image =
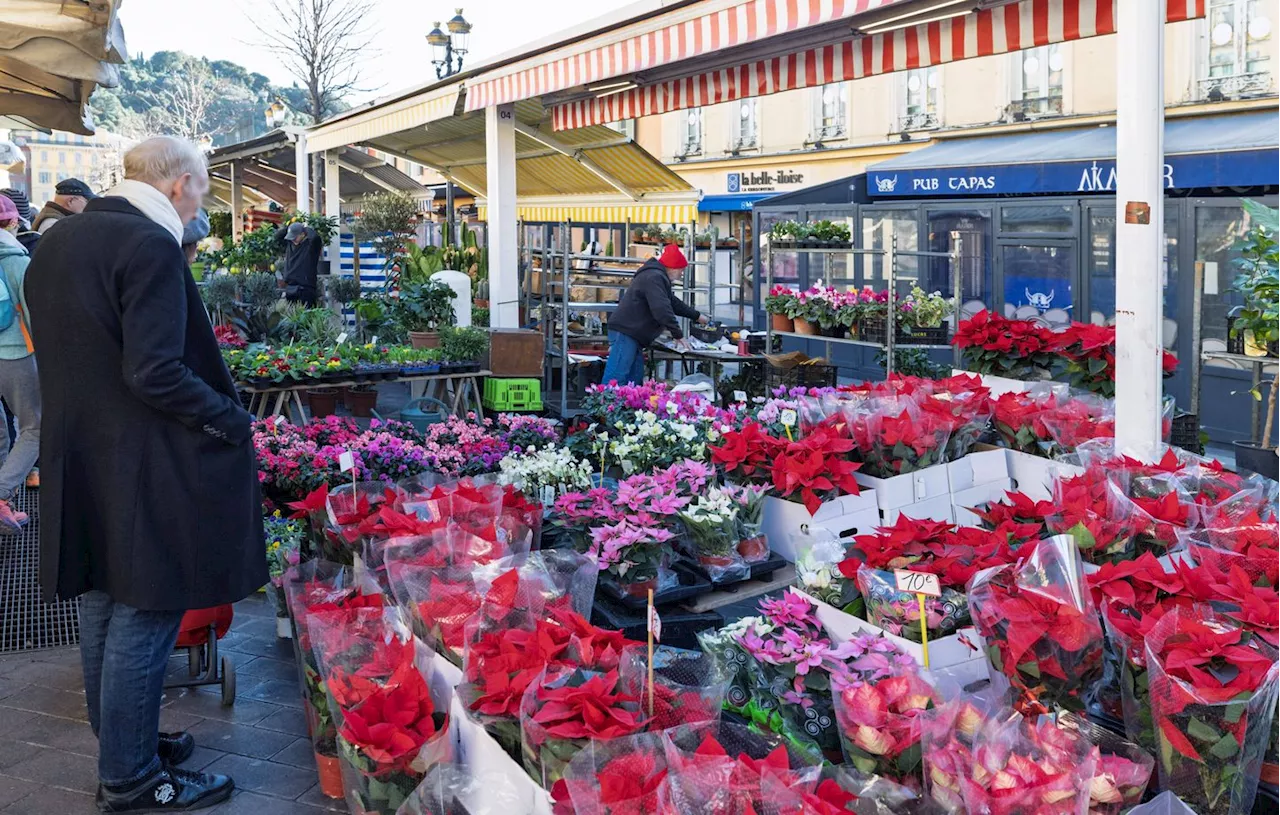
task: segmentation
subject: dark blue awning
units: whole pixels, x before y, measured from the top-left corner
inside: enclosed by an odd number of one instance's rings
[[[704,197],[699,201],[698,210],[702,212],[729,212],[750,211],[754,203],[773,197],[777,193],[740,193],[738,194],[710,195]]]
[[[1104,127],[950,139],[867,168],[868,192],[873,197],[937,197],[1021,194],[1110,192],[1115,190],[1115,127]],[[1167,120],[1164,127],[1165,183],[1167,189],[1272,185],[1280,183],[1277,145],[1280,116],[1275,110]]]

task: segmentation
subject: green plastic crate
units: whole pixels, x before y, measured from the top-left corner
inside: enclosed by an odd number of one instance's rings
[[[541,380],[534,378],[490,378],[485,379],[483,398],[483,404],[486,409],[501,412],[515,412],[540,411],[543,407],[541,396]]]

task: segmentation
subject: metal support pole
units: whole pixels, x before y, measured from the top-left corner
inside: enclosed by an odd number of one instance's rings
[[[740,221],[738,231],[738,246],[735,255],[736,265],[739,278],[739,296],[738,325],[747,326],[745,322],[745,303],[747,295],[747,280],[745,272],[745,245],[746,235],[745,224]],[[747,328],[754,328],[754,318],[753,325]]]
[[[295,194],[296,209],[300,213],[309,211],[311,197],[310,186],[310,160],[307,150],[307,138],[305,132],[299,132],[295,144]]]
[[[456,233],[455,224],[456,218],[454,196],[454,186],[451,181],[446,180],[446,226],[447,234],[445,244],[452,246],[456,245]]]
[[[1163,141],[1164,103],[1164,5],[1144,0],[1121,0],[1116,6],[1117,105],[1116,268],[1123,271],[1116,280],[1116,448],[1129,454],[1153,460],[1161,440],[1162,269],[1164,236]]]
[[[950,236],[952,247],[952,254],[950,270],[953,284],[953,298],[954,310],[952,320],[952,335],[956,333],[959,327],[962,292],[959,231],[951,231]],[[953,346],[953,367],[957,370],[961,368],[961,349],[957,346]],[[917,278],[920,279],[919,268],[917,264]]]
[[[892,255],[885,267],[888,276],[887,299],[886,336],[885,342],[886,352],[886,382],[891,379],[894,369],[894,351],[896,328],[895,322],[896,296],[896,268],[898,260],[896,234],[892,234],[891,239],[891,247]]]
[[[243,239],[244,233],[243,208],[243,183],[244,169],[241,162],[233,161],[230,166],[231,178],[232,238],[237,242]]]
[[[565,221],[563,229],[562,241],[563,247],[563,265],[561,271],[562,288],[561,333],[561,420],[567,415],[567,388],[569,361],[568,336],[569,312],[570,294],[569,296],[570,257],[572,253],[571,226],[570,221]]]
[[[340,275],[341,259],[341,244],[340,189],[339,182],[340,174],[339,159],[340,151],[330,150],[323,153],[324,181],[324,213],[327,217],[339,219],[339,229],[335,230],[330,246],[329,274],[336,278]],[[359,252],[358,242],[353,235],[353,252]]]
[[[488,228],[491,326],[502,328],[518,327],[518,310],[516,224],[518,216],[516,201],[516,149],[514,109],[512,105],[501,105],[485,109],[486,147],[486,170],[489,224]]]
[[[1202,360],[1201,340],[1202,328],[1202,299],[1205,268],[1204,261],[1196,261],[1194,265],[1191,338],[1192,352],[1190,362],[1190,411],[1200,416],[1200,383]]]

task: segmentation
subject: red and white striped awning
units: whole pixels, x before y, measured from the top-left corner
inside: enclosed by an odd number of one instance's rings
[[[611,122],[876,75],[1116,33],[1115,0],[1022,0],[1016,3],[882,33],[855,37],[843,42],[697,74],[600,97],[568,102],[552,107],[554,129],[564,130]],[[1205,0],[1166,0],[1167,23],[1199,18],[1205,15]]]
[[[551,51],[562,56],[532,66],[537,57],[515,63],[506,74],[468,84],[465,107],[468,112],[513,102],[655,68],[858,15],[903,0],[747,0],[733,5],[718,3],[722,8],[659,27],[645,21],[589,39],[575,47]]]

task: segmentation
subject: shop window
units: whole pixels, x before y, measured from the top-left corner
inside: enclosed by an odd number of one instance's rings
[[[940,126],[938,106],[940,79],[940,70],[937,66],[906,71],[902,84],[902,97],[904,105],[899,118],[898,128],[899,132],[906,132],[935,129]]]
[[[1200,98],[1212,101],[1269,93],[1272,84],[1269,50],[1272,23],[1267,9],[1275,7],[1273,3],[1264,4],[1255,0],[1209,0],[1202,55],[1202,71],[1198,86]]]
[[[886,254],[862,254],[861,271],[856,282],[859,287],[869,285],[878,290],[885,287],[895,237],[897,250],[901,252],[915,252],[919,250],[918,241],[917,214],[916,209],[876,209],[863,207],[862,212],[862,248],[881,251]],[[919,278],[918,257],[899,254],[895,271],[897,279],[915,281]]]
[[[682,137],[682,143],[676,157],[683,158],[701,155],[702,150],[703,117],[701,108],[691,108],[684,112],[683,116]]]
[[[770,254],[772,269],[772,275],[775,282],[782,282],[792,285],[796,285],[799,279],[798,266],[798,253],[786,250],[772,250]],[[760,234],[766,237],[774,224],[787,220],[795,220],[799,217],[797,211],[761,211],[759,218]],[[759,285],[765,288],[767,279],[767,274],[761,274]]]
[[[1026,320],[1041,316],[1051,329],[1064,327],[1076,317],[1075,284],[1077,268],[1075,241],[1058,241],[1049,243],[1002,244],[1000,248],[1005,290],[1006,312],[1012,307],[1014,317]]]
[[[1013,85],[1012,99],[1006,110],[1006,120],[1021,121],[1032,118],[1060,115],[1064,112],[1063,103],[1064,55],[1062,45],[1054,44],[1020,51],[1013,54],[1011,70]]]
[[[1113,207],[1090,209],[1088,219],[1086,249],[1086,266],[1089,276],[1089,310],[1087,314],[1082,310],[1076,315],[1077,319],[1100,325],[1112,325],[1115,321],[1116,274],[1115,269],[1115,246],[1116,214]],[[1172,350],[1176,339],[1177,328],[1168,328],[1170,320],[1190,327],[1190,314],[1180,315],[1177,310],[1177,272],[1178,208],[1167,202],[1164,211],[1165,251],[1162,276],[1163,292],[1163,306],[1166,324],[1165,346]],[[1241,211],[1234,210],[1237,217]]]
[[[1204,263],[1204,293],[1202,297],[1202,314],[1201,343],[1203,351],[1225,351],[1227,336],[1227,314],[1242,303],[1242,296],[1231,287],[1239,273],[1240,247],[1243,239],[1255,224],[1241,206],[1198,206],[1195,211],[1195,261]],[[1241,367],[1234,363],[1223,361],[1206,362],[1207,364]]]
[[[731,116],[730,153],[735,155],[741,150],[753,150],[759,148],[758,131],[758,120],[757,116],[758,100],[753,97],[730,104]]]
[[[995,299],[993,289],[993,213],[989,208],[953,210],[933,210],[927,212],[928,250],[935,252],[959,252],[962,307],[967,311],[979,310],[977,303],[992,309]],[[951,258],[930,258],[926,274],[920,286],[928,292],[939,291],[945,294],[953,293],[952,262]]]
[[[1007,233],[1068,234],[1074,232],[1074,207],[1067,205],[1036,205],[1034,206],[1006,206],[1001,208],[1001,233]]]
[[[843,138],[847,132],[845,90],[845,83],[831,83],[817,89],[814,105],[814,119],[812,142],[816,144],[829,140]]]

